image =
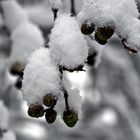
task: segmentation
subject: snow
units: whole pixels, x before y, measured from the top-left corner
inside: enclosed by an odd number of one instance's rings
[[[81,12],[79,13],[78,18],[81,24],[86,21],[90,21],[96,25],[96,28],[101,26],[105,26],[110,25],[115,27],[115,30],[118,35],[127,40],[126,43],[130,48],[138,50],[140,47],[140,36],[139,34],[140,22],[138,19],[139,14],[138,11],[136,3],[134,0],[114,0],[116,1],[108,0],[85,0],[84,3],[84,5]]]
[[[1,113],[0,118],[0,128],[5,129],[9,128],[8,127],[9,119],[9,114],[7,109],[1,100],[0,101],[0,115]]]
[[[63,78],[63,85],[66,90],[67,90],[68,94],[68,99],[69,107],[74,110],[74,111],[79,112],[81,107],[81,97],[78,89],[74,88],[72,90],[72,87],[69,81],[65,75]]]
[[[12,45],[12,53],[10,57],[10,64],[12,64],[16,62],[19,62],[25,64],[27,63],[27,60],[30,56],[33,51],[38,48],[43,47],[45,43],[43,42],[45,42],[43,38],[42,34],[40,30],[37,26],[32,23],[28,22],[25,22],[19,26],[14,30],[13,31],[11,35]]]
[[[79,14],[79,19],[84,22],[84,21],[88,20],[93,22],[95,24],[99,26],[102,26],[107,24],[111,22],[121,22],[119,21],[121,20],[117,21],[116,16],[123,18],[122,16],[123,12],[125,16],[138,17],[138,12],[135,1],[133,0],[114,0],[116,1],[108,0],[84,0],[84,5],[82,10]]]
[[[78,23],[74,17],[70,17],[70,15],[62,14],[60,14],[58,18],[56,20],[54,27],[51,32],[49,45],[52,58],[53,58],[56,63],[64,67],[69,68],[71,69],[76,68],[80,65],[83,65],[88,55],[88,49],[86,41],[80,30]]]
[[[129,46],[129,47],[134,49],[137,50],[140,48],[140,33],[139,35],[140,29],[140,23],[139,19],[138,19],[134,17],[128,17],[126,20],[126,18],[124,19],[120,19],[124,21],[124,22],[117,23],[116,26],[117,33],[118,33],[120,37],[121,35],[121,39],[124,39],[122,38],[126,39],[126,45]],[[131,19],[131,20],[128,19],[132,18]]]
[[[58,95],[60,91],[60,78],[59,71],[57,67],[51,59],[49,50],[45,48],[42,48],[38,49],[34,52],[33,53],[29,59],[29,60],[24,72],[23,87],[23,96],[25,100],[26,100],[28,104],[35,103],[37,102],[42,103],[42,99],[46,94],[50,94],[51,93],[55,95]]]
[[[28,17],[26,11],[18,4],[16,0],[5,0],[7,1],[3,0],[5,1],[1,1],[2,8],[4,12],[4,17],[5,23],[10,30],[11,31],[21,24],[28,19]]]

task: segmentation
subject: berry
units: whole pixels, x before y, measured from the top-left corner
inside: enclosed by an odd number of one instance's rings
[[[44,96],[43,99],[43,103],[45,106],[53,108],[56,104],[57,102],[57,98],[58,100],[57,96],[55,96],[51,94],[48,94]]]
[[[108,39],[111,38],[111,37],[114,33],[114,28],[110,26],[106,26],[108,27],[101,27],[97,28],[96,32],[95,33],[95,39],[98,43],[102,45],[106,44]]]
[[[89,23],[85,22],[81,27],[81,32],[85,35],[89,35],[93,33],[95,29],[95,27],[93,23]]]
[[[78,118],[78,113],[74,112],[76,111],[70,110],[65,110],[63,114],[63,119],[65,123],[68,127],[74,127],[79,119]]]
[[[97,35],[96,33],[95,35],[95,39],[99,44],[104,45],[108,42],[105,40],[101,40]]]
[[[18,75],[23,76],[23,71],[25,67],[25,65],[20,63],[21,62],[18,62],[14,63],[10,69],[10,73],[13,75]]]
[[[28,114],[31,118],[32,117],[38,118],[43,116],[44,114],[44,109],[42,105],[38,103],[34,104],[31,104],[28,109]]]
[[[57,112],[51,108],[47,109],[46,110],[45,118],[47,123],[51,124],[55,122],[57,116]]]

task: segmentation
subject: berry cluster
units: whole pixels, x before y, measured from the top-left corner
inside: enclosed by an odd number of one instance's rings
[[[90,24],[86,22],[82,24],[81,28],[81,32],[85,35],[89,35],[93,33],[95,31],[95,35],[94,37],[97,42],[102,45],[105,45],[112,36],[113,35],[115,31],[115,27],[113,26],[111,26],[99,27],[95,30],[95,25],[92,23],[90,23]],[[137,53],[138,51],[136,49],[132,48],[127,45],[127,40],[123,38],[122,39],[119,35],[119,37],[121,41],[124,46],[124,49],[128,50],[130,53]]]
[[[106,1],[107,0],[97,0],[99,1],[93,0],[84,0],[84,5],[82,10],[79,14],[78,17],[82,25],[81,27],[81,31],[84,35],[88,35],[91,36],[91,34],[95,31],[94,35],[94,39],[100,44],[103,45],[107,43],[114,33],[115,32],[118,36],[124,46],[124,49],[128,50],[131,53],[137,53],[139,48],[140,48],[140,44],[139,40],[140,40],[139,32],[140,26],[140,22],[138,18],[139,13],[138,12],[135,1],[129,0],[118,0],[114,1],[110,0]],[[116,9],[120,12],[117,12],[113,9]]]
[[[29,59],[24,71],[24,75],[19,78],[23,78],[23,83],[22,90],[23,96],[29,106],[28,111],[29,116],[37,118],[41,117],[45,115],[46,122],[51,123],[55,122],[57,115],[62,115],[61,117],[65,123],[69,127],[74,127],[79,119],[78,113],[80,106],[80,96],[78,90],[72,89],[66,76],[64,71],[74,72],[72,71],[83,71],[83,67],[86,61],[93,65],[94,61],[89,56],[88,58],[89,52],[86,38],[82,34],[90,36],[95,30],[94,37],[97,42],[102,45],[106,44],[115,32],[117,32],[118,36],[121,38],[122,42],[127,50],[133,53],[136,53],[135,47],[133,48],[129,47],[128,39],[121,37],[121,34],[118,33],[116,29],[118,26],[116,23],[109,19],[109,23],[107,18],[104,22],[103,20],[103,24],[98,24],[99,20],[94,23],[93,21],[85,18],[80,30],[78,22],[76,18],[71,16],[67,14],[60,13],[57,15],[60,0],[58,0],[56,4],[55,1],[51,1],[52,7],[54,14],[55,23],[50,35],[50,39],[48,44],[48,48],[40,48],[33,52]],[[93,0],[87,0],[91,5],[92,3],[91,9],[97,6],[93,2],[97,3],[98,8],[98,4],[102,5],[101,0],[97,1]],[[86,9],[84,12],[87,14],[89,9]],[[102,10],[99,16],[104,15]],[[133,43],[130,36],[129,42]],[[103,9],[97,9],[98,13]],[[92,56],[93,57],[97,55],[95,52]],[[21,85],[17,84],[17,87],[21,87]],[[21,79],[18,80],[21,81]]]
[[[40,48],[34,52],[30,58],[28,63],[25,68],[23,78],[23,85],[22,90],[24,99],[26,100],[29,106],[28,110],[28,114],[29,116],[37,118],[42,117],[45,115],[46,122],[50,124],[52,124],[56,119],[57,115],[62,114],[62,118],[67,126],[70,127],[74,127],[76,124],[78,120],[78,113],[80,102],[80,95],[74,90],[68,88],[69,86],[67,82],[68,82],[64,77],[63,70],[58,68],[58,66],[56,65],[51,57],[49,49],[44,48]],[[77,100],[73,101],[73,99],[78,99],[78,103]],[[38,60],[36,61],[33,60]]]

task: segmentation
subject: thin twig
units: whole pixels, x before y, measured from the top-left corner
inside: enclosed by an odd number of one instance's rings
[[[61,83],[61,90],[63,91],[65,102],[66,110],[69,111],[70,110],[68,100],[68,93],[66,89],[64,87],[62,81]],[[61,81],[63,80],[63,70],[60,66],[59,68]]]
[[[75,8],[75,4],[74,0],[71,0],[71,12],[72,16],[75,16],[76,14]]]

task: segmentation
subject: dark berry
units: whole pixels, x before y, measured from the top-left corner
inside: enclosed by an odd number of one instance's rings
[[[95,39],[99,44],[103,45],[107,43],[107,40],[111,38],[114,33],[114,27],[108,26],[106,27],[101,27],[97,28],[97,30],[95,32]]]
[[[13,75],[18,75],[22,77],[23,75],[23,71],[25,67],[25,65],[20,63],[21,62],[17,62],[15,63],[14,63],[10,69],[10,73]]]
[[[93,23],[89,23],[85,22],[86,23],[82,24],[81,28],[81,32],[85,35],[89,35],[93,33],[95,29],[95,27]]]
[[[96,33],[95,35],[95,39],[99,44],[104,45],[108,42],[105,40],[101,40],[97,35]]]
[[[57,98],[58,100],[57,96],[50,94],[48,94],[44,96],[43,99],[43,103],[45,106],[53,108],[56,104],[57,102]]]
[[[55,122],[57,116],[57,112],[51,108],[47,109],[46,108],[45,118],[47,123],[51,124]]]
[[[74,127],[79,119],[78,118],[78,113],[74,112],[76,111],[70,110],[65,110],[63,114],[63,119],[65,123],[68,127]]]
[[[44,113],[44,109],[42,105],[38,103],[34,104],[31,104],[28,109],[28,115],[31,117],[40,118],[38,117],[43,117]]]

